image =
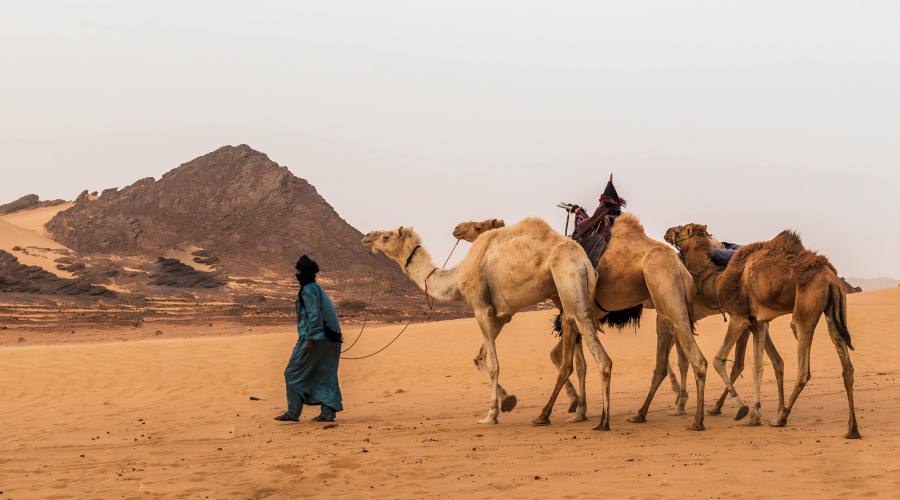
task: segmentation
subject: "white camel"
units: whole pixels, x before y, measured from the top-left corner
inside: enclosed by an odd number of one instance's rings
[[[600,370],[602,390],[601,424],[608,428],[611,366],[612,362],[599,340],[592,316],[593,295],[597,282],[597,275],[586,255],[578,244],[555,231],[544,220],[528,218],[514,225],[493,230],[476,239],[462,263],[452,269],[439,270],[413,229],[404,227],[395,230],[370,232],[361,241],[374,252],[380,252],[395,261],[408,276],[430,297],[440,300],[463,300],[470,304],[484,336],[483,348],[491,361],[490,370],[482,364],[478,367],[490,377],[491,396],[488,414],[480,423],[497,424],[501,404],[514,407],[514,396],[507,396],[499,383],[500,366],[495,341],[503,326],[520,310],[548,299],[553,300],[562,312],[564,328],[564,348],[570,354],[574,348],[575,330],[585,338]],[[572,371],[571,360],[567,369],[560,370],[556,387],[561,387]]]

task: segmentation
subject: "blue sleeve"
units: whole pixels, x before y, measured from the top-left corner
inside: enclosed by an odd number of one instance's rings
[[[321,293],[317,286],[312,285],[308,285],[303,288],[302,295],[307,318],[308,332],[307,338],[314,341],[325,340],[325,336],[322,312],[322,302]]]

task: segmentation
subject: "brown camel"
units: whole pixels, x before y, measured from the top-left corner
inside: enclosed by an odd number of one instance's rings
[[[667,372],[667,359],[668,347],[673,338],[684,351],[694,369],[695,379],[698,389],[698,407],[690,430],[703,430],[703,393],[707,363],[694,340],[691,314],[692,302],[692,278],[675,254],[665,245],[648,237],[638,219],[632,214],[623,214],[617,218],[612,230],[609,245],[596,267],[599,277],[597,284],[594,313],[601,319],[612,311],[620,311],[651,302],[658,311],[658,327],[661,322],[667,322],[672,326],[658,335],[657,361],[651,386],[653,392]],[[567,330],[563,327],[562,353],[550,355],[565,376],[559,382],[542,414],[534,422],[539,425],[547,424],[556,397],[571,373],[573,359],[578,349],[567,352],[566,343]],[[646,413],[640,413],[628,420],[637,423],[645,421]],[[576,416],[586,405],[581,401],[577,401]],[[597,429],[609,429],[602,421]],[[585,391],[581,388],[577,393],[583,396]]]
[[[849,406],[848,439],[860,439],[853,401],[854,372],[849,353],[853,349],[846,321],[846,298],[835,269],[826,258],[804,248],[798,235],[791,231],[784,231],[771,240],[751,244],[740,248],[713,286],[722,307],[731,317],[725,339],[715,359],[715,368],[724,381],[728,392],[740,407],[744,406],[725,370],[725,357],[734,345],[749,329],[754,335],[754,369],[755,402],[751,410],[749,425],[760,425],[762,360],[762,353],[768,333],[768,323],[773,319],[786,314],[792,314],[791,327],[798,342],[798,377],[787,405],[779,404],[779,417],[769,423],[773,426],[784,426],[796,400],[810,378],[809,358],[813,334],[820,317],[825,314],[829,334],[842,364],[844,384]],[[704,225],[691,224],[684,227],[674,239],[678,247],[685,255],[688,268],[695,272],[702,272],[713,242]]]
[[[687,267],[694,279],[694,305],[693,315],[696,321],[712,315],[725,314],[719,303],[715,284],[723,269],[712,263],[706,255],[705,264],[701,253],[690,257],[692,261]],[[784,401],[783,375],[784,365],[783,361],[770,337],[766,336],[765,349],[775,371],[779,400],[779,407],[783,407]],[[730,377],[733,384],[743,371],[746,353],[746,348],[750,333],[749,329],[736,341],[734,360]],[[687,395],[685,382],[686,378],[687,361],[679,349],[678,356],[680,372],[681,388],[676,404],[676,414],[682,414]],[[664,240],[677,248],[679,240],[689,238],[694,227],[699,225],[690,224],[683,226],[677,226],[667,229]],[[719,398],[706,413],[719,416],[729,393],[725,388]],[[749,407],[741,406],[734,419],[740,420],[748,413]],[[721,243],[710,234],[710,247],[722,247]],[[646,401],[641,411],[646,413],[650,401]],[[672,382],[673,388],[680,384]],[[670,328],[666,323],[661,328]],[[702,226],[704,232],[707,226]]]
[[[421,238],[410,228],[401,227],[392,231],[374,231],[367,234],[361,242],[375,252],[380,252],[395,261],[408,276],[429,296],[441,300],[464,300],[471,305],[484,337],[483,348],[490,359],[491,398],[488,414],[480,423],[497,424],[500,406],[515,406],[499,385],[500,368],[495,341],[502,328],[519,310],[548,299],[553,300],[562,311],[564,322],[571,332],[566,338],[575,339],[575,330],[585,338],[600,368],[603,399],[601,421],[608,425],[611,360],[600,343],[592,316],[592,302],[597,276],[588,259],[578,244],[556,232],[541,219],[529,218],[509,227],[494,230],[475,241],[467,255],[457,267],[447,270],[438,270],[427,251],[422,247]],[[569,353],[575,343],[569,340]]]

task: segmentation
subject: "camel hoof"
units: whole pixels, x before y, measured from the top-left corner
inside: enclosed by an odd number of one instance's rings
[[[721,415],[722,411],[721,412],[721,407],[714,407],[707,410],[707,414],[710,415]]]
[[[496,418],[492,417],[487,417],[478,421],[479,424],[490,425],[496,425],[498,424],[498,420]]]
[[[645,423],[646,421],[646,417],[641,415],[637,415],[627,418],[627,421],[631,423]]]
[[[693,431],[705,431],[705,426],[701,423],[695,423],[688,427],[688,430]]]
[[[609,424],[607,423],[601,423],[594,427],[593,430],[600,431],[609,431],[610,429]]]
[[[742,405],[738,410],[734,418],[734,420],[740,420],[744,418],[748,415],[749,411],[749,407],[746,405]]]
[[[567,419],[566,422],[571,423],[575,423],[584,421],[588,420],[584,414],[577,414]]]
[[[852,429],[842,436],[846,439],[861,439],[862,437],[860,434],[857,429]]]
[[[676,408],[676,409],[668,415],[673,416],[683,416],[687,415],[686,411],[682,408]]]
[[[516,407],[517,403],[517,399],[515,395],[507,395],[501,403],[501,412],[510,412]]]
[[[775,420],[770,421],[769,425],[772,427],[783,427],[787,424],[785,419],[777,419]]]
[[[572,401],[569,406],[567,412],[570,413],[575,413],[577,410],[579,401],[577,399],[573,401]]]
[[[546,426],[550,425],[550,420],[546,417],[540,416],[532,420],[532,424],[536,426]]]

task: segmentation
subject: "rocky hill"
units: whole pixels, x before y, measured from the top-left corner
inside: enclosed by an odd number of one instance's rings
[[[216,261],[216,269],[231,275],[256,275],[267,272],[290,276],[296,259],[305,252],[318,261],[325,277],[340,279],[370,276],[373,256],[359,243],[363,235],[341,218],[312,185],[248,146],[224,147],[179,166],[157,180],[146,178],[120,190],[109,189],[96,196],[84,191],[72,208],[56,215],[47,225],[50,234],[58,241],[82,255],[137,255],[162,256],[170,248],[195,248],[205,261]],[[380,257],[375,260],[378,278],[408,289],[409,282],[392,263]]]

